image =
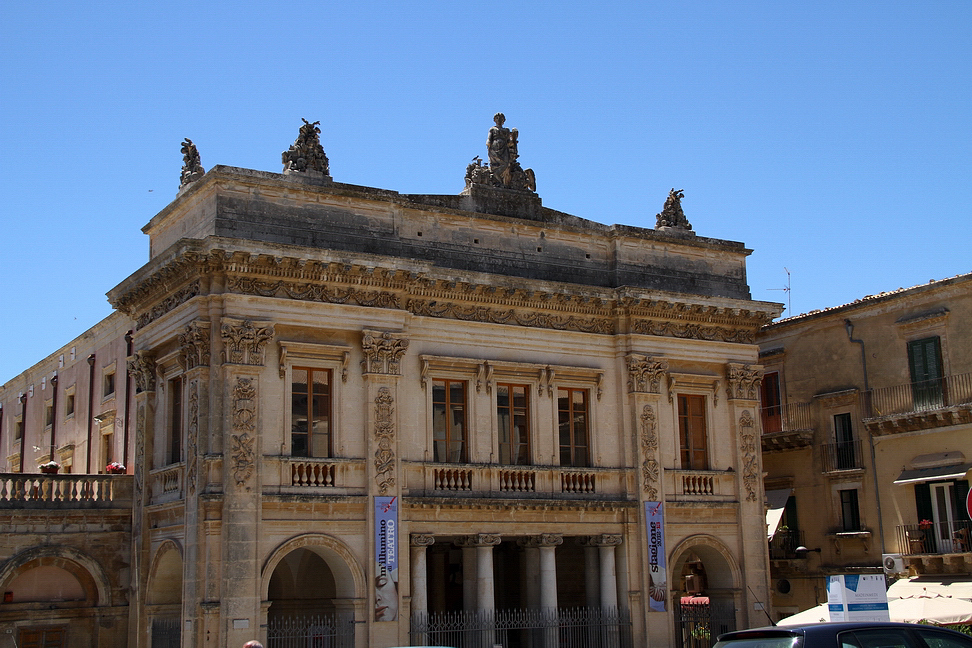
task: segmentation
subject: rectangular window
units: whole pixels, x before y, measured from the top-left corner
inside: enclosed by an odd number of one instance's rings
[[[75,412],[75,393],[70,393],[66,395],[65,408],[65,417],[68,418],[73,417]]]
[[[838,470],[844,470],[856,468],[855,453],[855,443],[852,425],[851,413],[841,413],[834,416],[836,463]]]
[[[433,409],[433,439],[434,461],[439,462],[463,463],[468,461],[466,438],[466,383],[462,381],[442,380],[434,380],[432,393]]]
[[[943,373],[940,338],[936,336],[914,341],[908,343],[908,355],[912,384],[912,392],[915,410],[919,411],[939,408],[944,405]]]
[[[113,432],[102,433],[102,441],[101,464],[99,472],[104,471],[107,465],[114,461],[113,444],[114,446],[114,436]]]
[[[708,470],[707,457],[706,406],[705,396],[679,394],[678,399],[678,414],[682,469],[703,470]]]
[[[173,464],[181,461],[181,446],[183,426],[182,397],[182,378],[178,377],[170,381],[170,402],[171,406],[170,413],[167,464]]]
[[[761,393],[763,433],[772,433],[782,431],[782,412],[779,372],[769,372],[764,375],[761,385]]]
[[[291,440],[291,455],[298,457],[315,457],[324,458],[332,456],[332,424],[331,370],[306,367],[294,367],[292,371]]]
[[[115,393],[115,372],[109,372],[104,374],[103,385],[103,397],[109,397]]]
[[[588,394],[587,389],[559,388],[558,393],[558,417],[560,456],[560,465],[566,466],[583,467],[589,466],[589,427]]]
[[[45,427],[52,427],[54,417],[54,413],[53,404],[47,404],[45,407]]]
[[[841,512],[842,530],[846,532],[853,531],[860,531],[861,527],[857,489],[839,490],[841,506]]]
[[[529,439],[530,435],[529,422],[529,386],[499,383],[496,385],[499,450],[499,463],[503,465],[529,465],[530,461]]]
[[[14,439],[19,440],[23,437],[24,424],[22,418],[18,418],[15,422],[14,429]]]

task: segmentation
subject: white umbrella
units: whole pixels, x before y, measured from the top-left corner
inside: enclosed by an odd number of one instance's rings
[[[889,602],[890,620],[915,623],[922,620],[926,620],[938,624],[952,624],[969,623],[972,619],[972,602],[961,599],[941,596],[916,596],[896,599]]]
[[[913,623],[923,620],[938,624],[972,623],[972,602],[962,599],[939,596],[915,596],[896,599],[889,601],[890,620],[894,622],[908,622]],[[830,618],[827,604],[825,603],[781,620],[776,625],[789,626],[821,622],[828,622]]]

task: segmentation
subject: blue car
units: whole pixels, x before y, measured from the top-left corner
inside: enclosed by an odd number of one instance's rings
[[[952,630],[928,625],[882,622],[834,622],[793,626],[765,627],[727,633],[719,636],[714,648],[972,648],[972,637]]]

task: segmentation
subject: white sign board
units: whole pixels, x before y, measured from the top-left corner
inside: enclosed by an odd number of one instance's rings
[[[890,621],[885,578],[883,574],[867,574],[863,575],[837,575],[829,577],[827,590],[830,621]]]

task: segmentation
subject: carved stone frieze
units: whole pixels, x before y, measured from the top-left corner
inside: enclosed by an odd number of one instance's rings
[[[244,486],[253,473],[255,460],[254,448],[256,415],[256,389],[251,378],[237,377],[235,386],[232,391],[232,421],[233,433],[231,437],[231,467],[234,478],[238,486]]]
[[[179,335],[180,355],[180,362],[186,371],[196,367],[209,366],[211,342],[210,337],[210,322],[196,320],[187,325],[183,333]]]
[[[380,494],[384,495],[395,487],[395,456],[393,445],[395,433],[393,404],[394,399],[389,388],[381,386],[375,399],[375,439],[377,447],[374,462],[376,471],[375,480]]]
[[[746,365],[738,363],[728,363],[726,366],[728,399],[758,400],[759,396],[759,391],[763,373],[762,367],[755,365]]]
[[[604,334],[613,334],[615,330],[615,321],[609,318],[589,318],[570,315],[565,316],[532,311],[524,312],[511,309],[496,309],[485,306],[476,306],[432,300],[411,299],[406,304],[405,309],[416,315],[422,316],[531,327]]]
[[[747,492],[747,501],[756,501],[757,497],[756,493],[760,482],[761,475],[760,471],[756,429],[753,417],[748,410],[744,410],[739,418],[740,436],[740,446],[743,463],[743,469],[742,473],[744,485]]]
[[[400,375],[400,362],[408,347],[409,341],[404,334],[384,331],[363,330],[362,349],[364,353],[363,369],[364,373],[394,375]]]
[[[274,327],[272,323],[223,318],[221,332],[224,348],[222,354],[222,363],[253,365],[261,367],[264,363],[264,354],[267,343],[274,337]]]
[[[645,405],[640,417],[641,423],[641,445],[644,459],[642,463],[643,489],[649,501],[656,501],[658,497],[658,486],[660,474],[660,469],[657,457],[659,443],[657,434],[656,415],[652,406]]]
[[[749,329],[712,326],[689,322],[681,322],[659,321],[638,319],[633,322],[632,327],[634,332],[642,334],[676,338],[743,343],[752,344],[755,338],[755,329]]]
[[[669,366],[665,360],[659,360],[649,356],[641,356],[633,354],[626,356],[627,369],[629,373],[628,384],[628,392],[655,393],[660,393],[660,387],[663,377]]]
[[[140,329],[184,303],[190,299],[200,294],[200,285],[198,280],[193,282],[167,297],[161,302],[139,316],[136,320],[136,329]]]
[[[189,381],[187,438],[186,457],[186,484],[187,492],[190,497],[194,496],[196,490],[198,470],[198,438],[199,416],[199,379]]]
[[[136,393],[148,392],[152,392],[156,390],[156,363],[154,353],[146,351],[137,351],[128,362],[128,369],[132,376],[136,387]]]

